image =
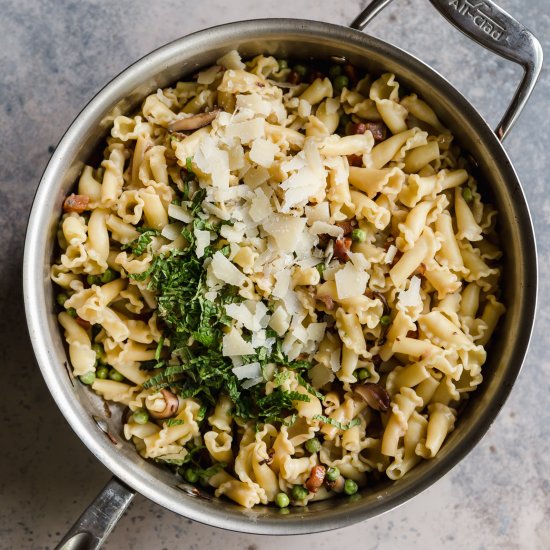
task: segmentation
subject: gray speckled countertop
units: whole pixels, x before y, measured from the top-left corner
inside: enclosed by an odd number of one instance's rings
[[[38,180],[58,140],[81,108],[107,82],[129,64],[165,42],[206,27],[239,19],[280,16],[311,18],[345,24],[355,17],[366,1],[292,0],[241,0],[165,1],[0,0],[0,301],[2,314],[0,318],[0,417],[1,421],[0,470],[0,549],[51,548],[107,480],[110,474],[75,436],[53,403],[33,358],[26,331],[21,292],[21,265],[26,218]],[[190,522],[138,496],[110,537],[106,549],[238,549],[271,550],[283,545],[289,550],[309,545],[320,550],[337,548],[394,549],[515,549],[544,550],[550,547],[550,362],[548,358],[550,277],[549,199],[550,145],[547,126],[550,121],[550,77],[545,70],[534,96],[505,144],[524,185],[538,234],[541,276],[539,313],[534,339],[523,371],[508,402],[484,439],[459,466],[421,495],[386,515],[339,531],[302,538],[259,537],[230,533]],[[473,45],[446,24],[425,0],[396,0],[368,31],[408,50],[442,72],[495,124],[507,103],[521,74],[518,68]],[[528,26],[550,52],[550,6],[547,0],[499,0],[499,4]]]

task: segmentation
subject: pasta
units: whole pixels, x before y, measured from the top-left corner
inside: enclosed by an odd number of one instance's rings
[[[464,399],[482,383],[487,347],[506,308],[499,301],[501,267],[495,208],[485,204],[452,135],[428,104],[413,94],[405,95],[395,74],[363,75],[353,66],[316,61],[305,67],[262,55],[245,61],[233,50],[188,81],[149,95],[136,115],[115,117],[100,167],[85,166],[78,181],[78,193],[66,198],[58,232],[59,253],[50,275],[58,290],[59,315],[74,375],[102,397],[127,407],[123,431],[143,458],[171,465],[185,481],[211,487],[213,493],[249,508],[257,505],[300,506],[344,492],[349,495],[383,475],[397,481],[422,460],[434,460],[457,422]]]

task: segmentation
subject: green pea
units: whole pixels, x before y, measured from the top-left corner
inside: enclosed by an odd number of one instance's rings
[[[124,376],[118,371],[116,369],[112,368],[111,370],[110,368],[108,375],[110,379],[114,381],[121,382],[124,380]]]
[[[63,307],[68,298],[67,294],[63,293],[60,293],[56,295],[56,300],[59,306]]]
[[[94,371],[89,371],[83,375],[79,376],[80,381],[85,384],[88,385],[92,385],[96,378],[96,375]]]
[[[467,202],[471,202],[473,199],[473,195],[471,190],[469,187],[465,187],[462,192],[462,195],[465,201]]]
[[[350,479],[346,479],[344,485],[344,492],[348,495],[354,495],[358,490],[358,486],[356,482],[354,480]]]
[[[349,86],[349,78],[345,75],[339,75],[334,79],[333,86],[334,90],[338,92],[338,93],[342,91],[342,89]]]
[[[135,423],[140,424],[142,425],[147,423],[149,419],[149,415],[147,411],[143,409],[139,409],[133,413],[133,419]]]
[[[307,72],[307,68],[303,65],[299,64],[294,66],[293,70],[297,73],[302,77],[304,77],[305,76]]]
[[[103,379],[107,379],[107,378],[109,374],[109,368],[105,366],[101,366],[96,369],[96,378]]]
[[[326,472],[326,478],[327,480],[332,482],[337,480],[340,476],[341,475],[339,469],[336,467],[329,467]]]
[[[278,62],[279,70],[283,70],[288,68],[288,64],[287,60],[283,59],[279,59]]]
[[[107,283],[112,281],[116,279],[118,275],[118,273],[114,270],[110,268],[108,268],[102,275],[101,273],[100,279],[101,283]]]
[[[363,381],[369,378],[370,376],[370,374],[368,370],[364,368],[360,369],[358,369],[355,374],[356,377],[359,381]]]
[[[106,355],[103,346],[99,343],[96,343],[92,344],[92,349],[96,354],[97,360],[102,363],[104,363]]]
[[[342,66],[340,65],[331,65],[329,69],[329,77],[333,80],[342,74]]]
[[[310,439],[305,442],[305,447],[308,452],[313,454],[319,451],[321,447],[321,443],[318,439],[314,437],[314,438]]]
[[[276,496],[275,501],[276,505],[280,508],[286,508],[290,504],[290,500],[287,494],[283,493],[278,493]]]
[[[380,324],[383,326],[388,326],[391,322],[391,317],[388,315],[382,315],[380,318]]]
[[[295,485],[292,489],[291,495],[294,500],[302,500],[307,497],[309,493],[307,489],[304,487],[299,485]]]
[[[66,313],[70,315],[71,317],[76,318],[78,316],[75,308],[68,308],[66,311]]]
[[[359,242],[363,242],[366,241],[367,237],[367,232],[362,229],[354,229],[352,232],[352,240]]]
[[[88,275],[86,278],[87,284],[90,286],[99,284],[100,280],[100,277],[95,275]]]
[[[199,479],[199,475],[197,471],[193,468],[189,467],[184,471],[184,479],[190,483],[196,483]]]

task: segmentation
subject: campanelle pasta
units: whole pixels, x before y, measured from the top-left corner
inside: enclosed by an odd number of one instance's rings
[[[309,68],[262,55],[244,62],[234,50],[188,81],[149,95],[135,116],[115,116],[100,167],[84,166],[76,193],[66,198],[58,233],[60,251],[50,276],[59,287],[59,323],[64,331],[74,375],[104,398],[128,407],[123,432],[144,458],[171,464],[186,482],[201,484],[247,508],[260,504],[302,505],[375,483],[382,473],[397,481],[423,459],[434,459],[455,425],[463,402],[482,381],[487,346],[505,307],[498,301],[501,252],[495,230],[496,210],[482,202],[477,185],[451,134],[424,100],[403,91],[395,74],[361,75],[353,65],[315,62]]]

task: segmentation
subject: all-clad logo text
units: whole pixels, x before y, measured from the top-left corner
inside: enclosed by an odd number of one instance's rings
[[[496,41],[500,41],[504,36],[506,30],[485,12],[490,11],[490,7],[486,2],[482,1],[477,3],[466,0],[451,0],[448,5],[452,7],[461,15],[471,18],[473,23],[482,30],[489,36]]]

